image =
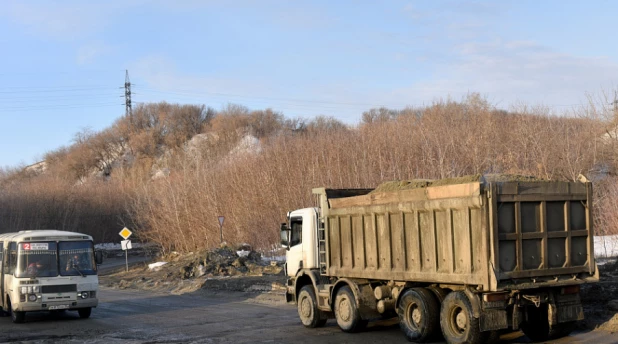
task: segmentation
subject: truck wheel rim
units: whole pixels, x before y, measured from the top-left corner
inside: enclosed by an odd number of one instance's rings
[[[312,310],[312,306],[310,301],[308,297],[304,297],[301,301],[301,315],[306,318],[308,318],[311,316]]]
[[[462,308],[458,307],[457,307],[453,310],[452,315],[452,322],[454,326],[453,326],[455,331],[459,333],[464,333],[467,328],[468,323],[468,319],[467,316]]]
[[[418,306],[418,305],[413,303],[408,306],[408,312],[409,318],[411,321],[411,325],[413,325],[417,328],[419,326],[422,320],[422,313]]]
[[[342,320],[346,322],[350,320],[350,315],[351,313],[349,301],[345,298],[344,297],[339,304],[340,305],[339,310],[339,315]]]

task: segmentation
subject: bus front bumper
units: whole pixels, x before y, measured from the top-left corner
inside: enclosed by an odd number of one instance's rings
[[[36,311],[68,310],[75,310],[85,308],[97,307],[98,303],[98,298],[90,298],[88,299],[82,299],[62,301],[51,301],[43,302],[39,301],[35,302],[20,302],[18,306],[13,310],[18,311],[23,311],[27,312]]]

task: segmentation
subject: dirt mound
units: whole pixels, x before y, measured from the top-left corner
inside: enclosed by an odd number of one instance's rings
[[[271,286],[280,279],[284,281],[283,270],[283,263],[263,260],[259,252],[253,251],[240,251],[240,256],[237,251],[229,247],[222,247],[214,250],[206,250],[194,253],[182,254],[174,253],[157,259],[168,263],[151,269],[147,266],[136,267],[128,271],[101,277],[102,283],[109,287],[123,289],[129,288],[165,291],[180,294],[208,287],[210,281],[218,281],[210,283],[218,289],[224,287],[231,290],[257,291],[272,290],[277,289]],[[243,277],[268,276],[282,277],[274,280],[266,279],[270,287],[259,286],[255,287],[250,287],[257,283],[255,279],[243,279]],[[221,279],[226,279],[226,283],[220,283]]]
[[[476,174],[474,175],[470,175],[458,177],[439,179],[440,180],[417,179],[398,181],[391,181],[382,183],[375,189],[371,193],[396,191],[423,188],[434,186],[461,184],[477,182],[487,183],[492,182],[536,182],[549,181],[531,176],[507,174]]]

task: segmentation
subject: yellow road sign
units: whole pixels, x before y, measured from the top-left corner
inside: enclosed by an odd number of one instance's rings
[[[119,235],[126,240],[132,235],[132,233],[128,228],[125,227],[120,231]]]

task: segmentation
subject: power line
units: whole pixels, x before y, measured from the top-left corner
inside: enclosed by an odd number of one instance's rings
[[[162,91],[149,88],[144,88],[144,94],[153,96],[158,94],[165,95],[174,95],[181,98],[193,98],[207,95],[210,99],[214,98],[233,97],[249,99],[254,103],[272,103],[272,101],[281,101],[285,102],[282,106],[288,106],[308,109],[343,110],[351,110],[385,107],[424,107],[430,105],[431,102],[420,104],[403,103],[395,104],[380,104],[360,103],[308,100],[289,98],[279,98],[252,96],[247,96],[232,94],[209,92],[193,92],[185,90],[178,90]],[[563,107],[569,107],[584,106],[584,104],[554,104],[552,105],[544,105],[552,108]],[[330,106],[323,106],[323,104]]]
[[[67,95],[67,96],[48,97],[42,96],[21,97],[13,98],[15,97],[7,98],[0,97],[0,104],[21,103],[31,103],[35,100],[37,100],[37,103],[52,103],[57,101],[61,101],[74,100],[76,96],[72,96]],[[91,95],[79,96],[80,100],[86,100],[90,99],[95,100],[110,99],[116,99],[117,94],[106,94],[102,95]]]
[[[3,107],[5,108],[0,107],[0,111],[26,110],[36,110],[59,109],[63,109],[86,108],[90,108],[112,106],[118,106],[123,104],[117,103],[91,103],[87,104],[73,104],[51,105],[45,105],[27,106],[23,106]]]
[[[339,102],[327,101],[313,100],[303,99],[283,98],[279,98],[256,96],[251,96],[231,94],[224,93],[208,92],[202,92],[200,91],[196,92],[188,90],[182,90],[162,91],[148,88],[144,88],[144,90],[151,92],[168,94],[172,94],[192,96],[205,96],[203,95],[232,97],[254,99],[285,101],[305,103],[327,104],[336,105],[347,105],[370,106],[385,106],[367,103],[359,103]]]
[[[111,88],[85,88],[63,89],[53,89],[31,90],[27,92],[29,93],[46,93],[67,92],[79,92],[83,91],[104,90],[110,90],[110,92],[113,88],[109,87]],[[7,94],[24,93],[24,90],[18,90],[14,91],[0,91],[0,94]]]

